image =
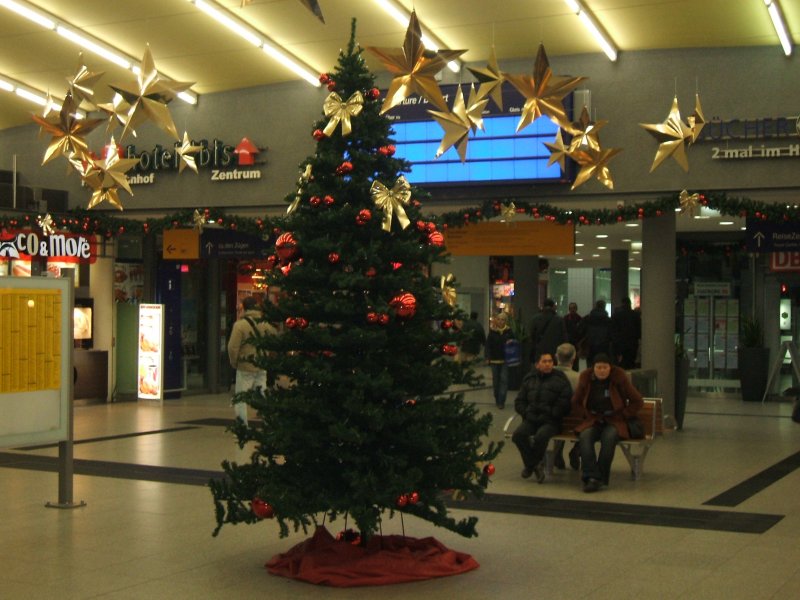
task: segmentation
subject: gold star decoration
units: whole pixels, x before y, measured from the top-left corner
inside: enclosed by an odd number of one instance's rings
[[[143,121],[150,120],[176,140],[180,139],[167,105],[181,92],[192,86],[193,82],[180,82],[168,80],[161,77],[156,69],[149,45],[145,49],[140,71],[137,77],[137,84],[119,84],[110,87],[122,96],[125,101],[130,105],[121,136],[121,140],[138,125]]]
[[[421,40],[421,28],[415,12],[412,12],[403,45],[401,49],[369,47],[367,49],[379,58],[386,68],[394,75],[380,112],[382,114],[397,105],[413,93],[418,93],[439,109],[446,112],[448,108],[434,77],[447,63],[463,54],[467,50],[440,50],[433,52],[426,50]]]
[[[325,24],[324,16],[319,5],[318,0],[299,0],[308,10],[312,12],[315,16],[321,23]]]
[[[302,191],[306,183],[310,181],[312,177],[312,165],[308,163],[297,181],[298,189],[294,199],[287,209],[287,214],[293,213],[297,208],[301,200]]]
[[[494,101],[499,109],[503,110],[502,89],[502,85],[504,78],[497,63],[494,46],[492,46],[490,56],[486,68],[474,68],[468,67],[468,69],[479,82],[478,92],[478,98],[482,98],[487,97]]]
[[[440,286],[442,297],[445,303],[452,307],[456,306],[457,298],[457,291],[453,284],[454,280],[454,275],[451,273],[446,276],[442,275],[440,281]]]
[[[562,99],[575,88],[586,77],[570,77],[553,75],[544,47],[540,43],[532,75],[525,74],[521,75],[504,73],[504,77],[526,98],[521,117],[516,129],[517,133],[529,125],[540,116],[544,115],[563,127],[567,125],[567,119]]]
[[[501,206],[501,221],[508,223],[514,220],[516,216],[516,207],[514,202],[509,203],[509,204]]]
[[[691,216],[694,216],[695,209],[698,208],[700,200],[700,194],[696,193],[690,195],[686,190],[682,190],[679,195],[680,211],[682,213],[688,211]]]
[[[117,191],[120,187],[133,196],[132,191],[125,173],[138,163],[138,159],[124,159],[119,157],[117,153],[110,153],[102,160],[89,159],[90,165],[83,177],[83,182],[92,189],[92,194],[87,208],[90,209],[104,201],[108,202],[119,209],[124,210]],[[112,137],[112,144],[115,142]]]
[[[705,119],[700,101],[699,94],[695,94],[695,108],[693,113],[687,118],[687,122],[691,131],[691,136],[690,143],[696,142],[706,122]]]
[[[206,223],[205,215],[196,208],[193,213],[193,217],[192,217],[194,228],[201,234]]]
[[[330,117],[330,120],[323,131],[326,136],[331,136],[340,122],[342,125],[342,136],[347,136],[352,132],[351,118],[359,115],[363,108],[364,97],[360,91],[355,91],[346,102],[335,92],[331,92],[325,100],[323,104],[323,111],[326,117]]]
[[[599,130],[609,122],[605,120],[595,122],[590,120],[588,109],[584,106],[578,121],[574,121],[566,130],[574,136],[569,146],[569,151],[572,152],[582,149],[600,150]]]
[[[180,146],[176,148],[176,154],[180,157],[179,170],[180,174],[187,167],[194,171],[196,174],[198,171],[194,155],[202,149],[202,146],[192,144],[188,136],[188,132],[184,131],[183,138]]]
[[[562,173],[565,169],[565,160],[569,155],[569,150],[564,144],[562,134],[560,127],[557,131],[555,139],[553,143],[544,142],[544,144],[551,152],[547,166],[549,167],[557,161],[561,167]]]
[[[124,100],[120,94],[115,94],[110,103],[101,103],[97,104],[97,108],[106,115],[107,123],[106,133],[112,133],[118,124],[124,128],[127,122],[127,114],[131,107]],[[134,137],[138,136],[133,129],[131,132]]]
[[[675,96],[668,117],[663,123],[653,124],[639,124],[659,141],[659,147],[650,170],[652,173],[667,157],[672,156],[687,173],[689,169],[686,151],[686,141],[692,137],[692,129],[681,120],[677,96]]]
[[[387,188],[384,184],[376,180],[372,183],[370,191],[371,195],[376,206],[383,211],[382,228],[386,231],[391,231],[392,218],[395,213],[397,216],[397,220],[403,230],[411,224],[403,206],[409,203],[411,196],[411,190],[410,185],[404,176],[401,175],[397,180],[392,189]]]
[[[610,160],[617,154],[623,150],[620,148],[598,149],[588,149],[577,152],[570,155],[581,167],[570,190],[573,190],[593,177],[594,177],[610,190],[614,188],[613,180],[607,165]]]
[[[55,229],[53,219],[49,213],[43,217],[39,216],[37,218],[37,223],[42,231],[43,235],[48,236],[54,233]]]
[[[33,115],[33,120],[40,125],[43,132],[50,133],[52,137],[44,156],[43,165],[59,155],[68,156],[72,154],[76,154],[81,157],[85,157],[89,155],[88,145],[84,137],[98,126],[102,121],[98,119],[78,119],[76,115],[77,105],[69,92],[65,98],[58,116],[51,114],[45,118],[38,115]]]
[[[79,53],[79,65],[74,75],[67,79],[70,92],[78,105],[85,100],[94,106],[94,86],[99,79],[103,76],[104,72],[91,72],[83,62],[82,53]]]
[[[468,139],[470,129],[477,126],[473,123],[478,123],[482,128],[482,110],[488,102],[487,97],[471,105],[469,110],[465,104],[462,88],[458,85],[452,112],[428,111],[443,129],[445,134],[435,156],[438,158],[447,151],[450,147],[455,146],[462,162],[465,162]],[[474,102],[474,87],[469,98]]]

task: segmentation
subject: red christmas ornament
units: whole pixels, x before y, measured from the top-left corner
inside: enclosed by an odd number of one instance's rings
[[[340,257],[339,253],[335,252],[331,252],[328,256],[328,261],[332,264],[336,264],[340,261]]]
[[[436,224],[432,222],[428,222],[426,225],[426,230],[430,233],[436,231]]]
[[[382,146],[378,148],[378,153],[384,156],[389,157],[393,156],[396,151],[396,147],[393,145],[385,145],[387,146]]]
[[[371,211],[368,209],[363,209],[359,211],[356,217],[356,221],[358,225],[363,225],[370,221],[372,217]]]
[[[420,498],[418,492],[414,491],[409,496],[409,503],[413,505],[418,503]]]
[[[291,232],[285,232],[278,237],[275,244],[276,253],[281,261],[283,262],[291,260],[295,255],[297,251],[296,245],[296,241]]]
[[[288,276],[290,272],[292,267],[292,263],[288,263],[280,267],[280,271],[284,276]]]
[[[446,344],[442,346],[442,353],[446,355],[453,356],[457,355],[458,349],[456,345],[448,344]]]
[[[390,320],[390,318],[388,314],[384,313],[380,313],[378,316],[378,322],[379,324],[384,326],[388,324]]]
[[[453,324],[452,320],[447,319],[442,321],[441,326],[442,329],[445,330],[452,328]]]
[[[319,197],[320,196],[313,196],[309,198],[309,203],[314,207],[318,207],[322,201]]]
[[[380,96],[380,90],[377,88],[371,88],[371,89],[367,91],[367,97],[372,100],[377,100]]]
[[[378,321],[378,315],[375,311],[371,311],[367,313],[366,317],[367,323],[372,324],[376,324]]]
[[[353,164],[349,161],[345,161],[339,165],[336,169],[336,175],[344,175],[349,173],[353,171]]]
[[[319,129],[315,129],[312,134],[312,135],[316,141],[320,141],[326,138],[327,137],[323,130]]]
[[[483,467],[483,471],[484,473],[490,476],[494,475],[495,471],[495,466],[491,463],[488,464]]]
[[[392,267],[395,271],[400,269],[403,265],[402,263],[397,261],[394,261],[390,263]]]
[[[273,507],[263,500],[257,497],[254,497],[251,502],[251,509],[254,514],[261,519],[270,518],[274,517],[274,511]]]
[[[327,195],[323,197],[323,202],[326,206],[330,206],[334,204],[335,200],[331,195]]]
[[[293,317],[287,317],[284,322],[285,326],[289,329],[293,329],[298,325],[297,320]]]
[[[408,504],[409,500],[408,496],[404,494],[402,494],[397,498],[396,502],[397,506],[402,508],[406,506]]]
[[[298,317],[296,320],[297,327],[301,329],[305,329],[307,328],[309,324],[308,320],[302,317]]]
[[[319,79],[320,83],[324,85],[328,84],[331,80],[331,76],[327,73],[323,73],[319,75]]]
[[[440,247],[444,246],[444,237],[442,233],[437,231],[428,234],[428,243],[431,245]]]
[[[422,232],[426,231],[427,227],[427,225],[424,221],[420,220],[419,219],[416,223],[416,227],[418,231]]]
[[[327,87],[328,91],[334,91],[336,88],[336,81],[334,80],[332,80],[328,82]]]
[[[375,275],[377,274],[377,270],[373,267],[369,267],[365,272],[366,276],[371,278],[376,276]]]
[[[406,292],[399,294],[392,299],[389,304],[393,307],[398,318],[403,318],[405,319],[413,317],[416,311],[417,301],[413,294]]]

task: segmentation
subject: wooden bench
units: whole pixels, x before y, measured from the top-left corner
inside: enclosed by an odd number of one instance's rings
[[[637,481],[641,478],[645,459],[657,436],[663,434],[662,398],[644,398],[644,404],[637,415],[643,424],[645,435],[644,439],[626,440],[620,440],[618,444],[630,465],[632,478]],[[545,470],[548,475],[552,474],[555,456],[553,441],[560,440],[565,442],[576,443],[578,439],[573,430],[583,419],[570,415],[563,419],[561,432],[557,435],[552,437],[545,454]],[[511,425],[514,420],[519,418],[518,414],[508,418],[503,429],[506,438],[510,438],[513,433]]]

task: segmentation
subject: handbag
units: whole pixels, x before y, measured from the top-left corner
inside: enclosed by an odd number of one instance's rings
[[[515,339],[510,339],[505,343],[504,350],[504,354],[505,364],[509,367],[514,367],[521,364],[522,350],[521,343]]]
[[[645,436],[644,428],[642,423],[637,416],[633,416],[626,419],[628,430],[630,440],[631,439],[643,439]]]

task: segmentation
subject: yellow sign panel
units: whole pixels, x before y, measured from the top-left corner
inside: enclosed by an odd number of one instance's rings
[[[163,231],[162,254],[163,259],[168,260],[190,260],[199,258],[199,232],[195,229],[166,229]]]
[[[13,288],[0,290],[0,393],[25,392],[60,388],[61,373],[61,311],[62,291],[57,289],[30,289]]]
[[[500,255],[523,256],[533,255],[550,256],[574,255],[574,225],[560,224],[543,221],[521,221],[508,223],[498,222],[484,222],[448,229],[445,233],[445,242],[448,252],[454,256],[479,256]]]

